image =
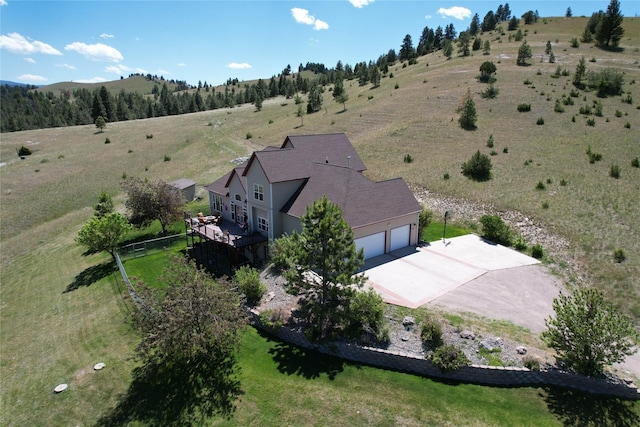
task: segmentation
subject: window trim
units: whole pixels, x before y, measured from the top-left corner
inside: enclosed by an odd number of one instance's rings
[[[255,200],[264,201],[264,187],[262,184],[254,183],[253,188],[254,186],[254,198]]]
[[[264,217],[265,216],[258,215],[257,220],[257,226],[258,230],[268,233],[269,231],[269,223],[268,218]]]

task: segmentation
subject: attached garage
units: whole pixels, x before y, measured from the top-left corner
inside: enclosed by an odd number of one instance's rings
[[[410,225],[408,224],[403,226],[391,229],[390,242],[390,251],[392,251],[409,246],[410,244]]]
[[[362,248],[364,251],[365,259],[372,258],[381,255],[385,253],[385,231],[363,237],[361,238],[355,239],[356,249],[358,250]]]

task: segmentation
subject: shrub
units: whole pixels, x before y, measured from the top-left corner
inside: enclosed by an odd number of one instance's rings
[[[544,125],[544,119],[541,117],[539,117],[536,122],[537,125]]]
[[[529,112],[531,109],[531,105],[529,104],[522,103],[517,106],[518,113],[519,112]]]
[[[106,138],[104,142],[106,144],[110,144],[111,142],[109,138]]]
[[[443,345],[434,352],[431,357],[432,362],[444,373],[457,370],[469,364],[471,362],[460,349],[453,345]]]
[[[573,48],[577,48],[579,47],[579,43],[578,38],[575,38],[575,37],[570,40],[570,46]]]
[[[246,139],[251,139],[253,136],[251,132],[247,132],[246,135]]]
[[[632,104],[633,104],[633,100],[631,95],[629,92],[627,95],[622,97],[622,99],[621,99],[623,103]]]
[[[22,146],[17,150],[17,152],[18,156],[22,157],[23,156],[27,156],[32,154],[32,152],[29,148]]]
[[[445,173],[443,176],[444,181],[445,180],[449,180],[450,179],[450,175],[449,173]]]
[[[546,201],[542,203],[542,208],[544,209],[548,209],[549,207],[550,206],[548,201]]]
[[[541,181],[539,181],[536,186],[535,188],[538,190],[545,190],[546,188],[545,184]]]
[[[539,259],[543,258],[544,253],[543,250],[542,246],[539,244],[534,244],[531,248],[531,256],[534,258]]]
[[[499,91],[499,89],[494,86],[491,82],[486,89],[482,92],[481,93],[481,97],[484,99],[493,99],[498,95]]]
[[[565,179],[561,179],[560,184],[560,186],[565,186],[567,185],[567,181]]]
[[[619,248],[615,250],[613,256],[615,262],[617,263],[621,263],[625,261],[626,259],[626,255],[624,251],[621,249]]]
[[[381,334],[384,323],[384,303],[382,298],[372,287],[365,291],[357,291],[350,301],[348,310],[349,324],[345,332],[349,336],[355,338],[359,338],[368,344],[374,339],[379,339],[383,337],[384,333]]]
[[[153,138],[153,134],[147,134],[146,137],[146,139],[151,139]]]
[[[522,236],[519,236],[515,239],[514,244],[514,248],[519,251],[524,251],[527,249],[527,245],[526,242]]]
[[[482,225],[483,237],[493,242],[506,246],[510,246],[512,242],[512,234],[508,225],[497,215],[485,215],[480,217],[479,221]]]
[[[560,99],[556,99],[554,107],[554,112],[563,113],[565,110],[563,104],[563,103]],[[570,99],[572,98],[567,98]]]
[[[492,134],[491,133],[487,142],[487,147],[492,148],[494,147],[494,139]]]
[[[610,174],[609,172],[610,177],[617,179],[621,178],[620,177],[620,168],[617,164],[613,164],[610,168]]]
[[[537,357],[529,355],[528,355],[523,358],[523,365],[527,368],[532,371],[540,371],[541,362],[540,361]]]
[[[594,127],[595,125],[595,119],[593,118],[588,118],[586,124],[589,126]]]
[[[630,122],[626,122],[624,126],[626,129],[630,129]]]
[[[260,313],[259,317],[261,322],[264,326],[269,328],[275,330],[279,328],[284,325],[286,318],[286,314],[283,308],[277,308],[272,310],[266,310]]]
[[[420,333],[422,344],[427,347],[433,349],[439,347],[443,344],[442,335],[442,328],[439,322],[427,317],[424,321],[422,325],[421,333]]]
[[[639,168],[640,166],[640,159],[638,157],[634,157],[636,158],[632,159],[631,164],[632,167]]]
[[[491,172],[492,166],[490,158],[487,155],[483,154],[478,150],[471,158],[472,159],[462,164],[462,174],[468,178],[477,181],[488,181],[491,177]]]
[[[263,295],[266,291],[266,286],[261,282],[259,271],[249,266],[241,266],[235,273],[233,283],[237,286],[241,293],[245,294],[247,305],[254,306],[258,304]]]
[[[406,163],[412,163],[413,161],[413,159],[411,155],[409,154],[405,154],[403,161]]]
[[[503,149],[503,153],[506,154],[510,151],[509,150],[508,147],[504,147]]]
[[[164,157],[164,161],[167,162],[171,160],[171,157],[169,155],[165,154]]]

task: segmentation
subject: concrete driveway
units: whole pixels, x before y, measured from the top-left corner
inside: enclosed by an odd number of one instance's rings
[[[538,260],[503,246],[489,242],[474,234],[470,234],[441,241],[432,242],[424,246],[406,248],[368,260],[363,267],[370,283],[388,302],[413,308],[423,305],[491,271],[538,264]]]

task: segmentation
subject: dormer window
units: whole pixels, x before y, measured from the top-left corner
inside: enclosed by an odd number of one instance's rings
[[[242,199],[240,195],[239,194],[235,194],[235,196],[234,196],[236,201],[242,201]]]
[[[260,184],[254,184],[254,199],[261,201],[265,200],[264,199],[264,193],[263,186]]]

